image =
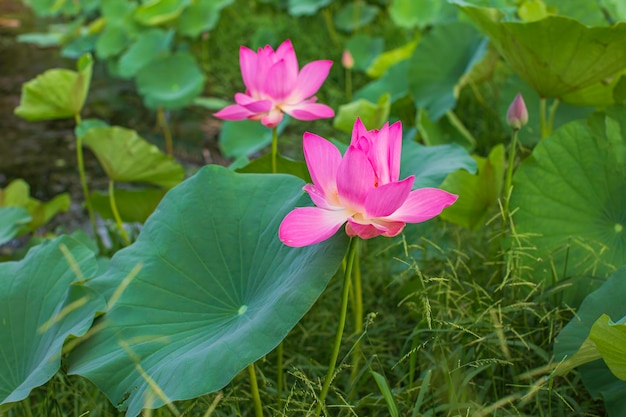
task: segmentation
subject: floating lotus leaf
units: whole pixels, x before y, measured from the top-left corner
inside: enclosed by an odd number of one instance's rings
[[[590,98],[574,93],[611,79],[626,68],[626,22],[621,22],[609,27],[589,27],[571,18],[559,16],[550,16],[534,22],[519,22],[503,21],[504,15],[500,10],[472,6],[462,1],[454,2],[465,12],[480,29],[486,33],[513,70],[543,97],[558,98],[567,103],[582,105],[596,105],[597,95]]]
[[[149,143],[142,138],[133,130],[117,127],[95,127],[88,130],[82,138],[83,144],[94,153],[110,179],[114,181],[129,182],[143,182],[170,188],[182,181],[184,177],[184,169],[173,158],[162,153],[156,146]]]
[[[277,235],[279,224],[289,210],[307,203],[302,191],[303,181],[290,175],[236,174],[225,168],[209,165],[168,193],[144,226],[135,243],[115,254],[107,272],[91,284],[110,297],[114,289],[135,270],[136,275],[99,323],[102,329],[79,345],[69,358],[70,373],[83,375],[93,381],[128,416],[137,416],[143,408],[156,408],[164,403],[162,396],[156,397],[145,377],[150,378],[169,400],[193,398],[223,388],[239,371],[274,349],[313,304],[341,263],[348,241],[343,232],[319,244],[303,248],[292,248],[282,244]]]
[[[626,145],[624,141],[624,108],[620,107],[617,112],[620,121],[600,113],[592,115],[587,121],[581,120],[564,125],[539,143],[530,157],[521,164],[514,177],[511,210],[517,210],[513,218],[517,233],[524,241],[526,246],[536,248],[525,257],[527,265],[535,270],[531,275],[537,280],[557,281],[573,277],[586,278],[571,288],[580,292],[575,296],[568,296],[570,302],[589,292],[598,280],[603,280],[618,267],[626,263]]]
[[[78,72],[64,69],[51,69],[38,76],[34,79],[27,82],[22,86],[22,93],[20,104],[15,110],[15,114],[27,120],[32,121],[71,118],[79,115],[86,99],[90,84],[93,62],[91,55],[86,55],[79,59],[77,64]]]
[[[77,281],[90,277],[96,271],[97,265],[93,252],[77,241],[67,236],[63,236],[35,247],[29,251],[25,259],[17,262],[0,263],[0,321],[2,328],[0,335],[0,366],[2,373],[0,380],[0,403],[19,401],[27,397],[32,389],[45,383],[57,372],[60,366],[62,345],[69,335],[81,336],[89,329],[96,311],[104,307],[103,299]],[[71,263],[81,271],[83,277],[77,277],[71,267]]]
[[[138,90],[143,95],[146,105],[151,108],[157,108],[176,109],[184,107],[192,103],[195,98],[202,92],[205,78],[194,57],[189,52],[178,52],[178,53],[155,60],[141,69],[136,76]]]
[[[178,21],[178,33],[186,36],[197,37],[203,32],[209,31],[215,28],[219,20],[221,10],[225,7],[233,3],[234,0],[199,0],[192,3],[189,7],[185,8]]]

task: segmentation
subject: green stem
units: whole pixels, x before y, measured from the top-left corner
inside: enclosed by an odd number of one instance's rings
[[[509,155],[504,187],[504,198],[503,229],[505,228],[508,222],[509,216],[509,208],[510,198],[512,190],[512,178],[516,152],[518,136],[519,129],[514,130],[510,149],[509,150]]]
[[[350,242],[347,257],[347,265],[343,283],[342,298],[338,326],[336,334],[332,353],[326,377],[324,381],[316,409],[315,416],[319,417],[322,411],[325,407],[325,400],[332,382],[341,344],[347,313],[348,297],[350,290],[350,285],[353,266],[357,255],[359,238],[352,238]]]
[[[253,398],[255,411],[255,417],[263,417],[263,413],[261,401],[258,386],[255,368],[253,363],[248,366],[251,389],[251,393]]]
[[[157,111],[157,120],[160,127],[162,128],[164,136],[167,156],[173,156],[173,142],[171,133],[163,108],[159,107]]]
[[[93,208],[87,183],[84,164],[82,136],[77,136],[76,150],[76,154],[79,176],[90,221],[95,239],[98,245],[100,252],[104,252],[104,247],[98,234],[94,211]],[[76,114],[75,117],[76,123],[78,126],[81,122],[80,115]]]
[[[274,127],[272,131],[271,155],[272,159],[272,173],[277,173],[277,152],[278,154],[277,139],[278,135],[277,134],[277,127]]]
[[[23,401],[22,399],[22,404],[25,411],[27,417],[33,417],[31,406],[30,398],[27,396]]]
[[[547,125],[547,132],[549,136],[552,133],[556,111],[559,105],[560,101],[556,98],[553,103],[550,107],[549,115]]]
[[[332,15],[328,7],[323,9],[322,13],[325,23],[327,30],[332,41],[336,47],[339,47],[341,44],[339,37],[335,29]]]
[[[354,335],[360,335],[363,331],[363,317],[362,284],[361,271],[360,267],[359,256],[356,256],[354,263],[354,309],[353,313],[354,327]],[[359,339],[357,341],[353,349],[352,356],[352,363],[351,382],[355,382],[354,381],[358,372],[358,366],[361,353]]]
[[[124,240],[126,246],[130,245],[130,240],[128,235],[124,227],[116,204],[114,190],[114,181],[110,179],[109,182],[109,200],[113,216],[120,233],[120,234]]]
[[[352,101],[352,75],[351,77],[352,72],[350,68],[346,68],[345,73],[345,81],[346,95],[349,103],[350,102]]]

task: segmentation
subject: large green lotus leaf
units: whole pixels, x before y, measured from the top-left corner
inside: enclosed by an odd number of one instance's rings
[[[139,92],[143,95],[146,105],[151,108],[179,109],[188,105],[203,91],[205,78],[194,57],[188,52],[177,52],[179,53],[154,60],[146,65],[137,73],[136,80]]]
[[[95,48],[97,58],[101,59],[105,59],[116,56],[120,53],[132,42],[128,32],[123,24],[111,22],[107,24],[96,41]]]
[[[364,71],[369,68],[370,64],[382,53],[384,45],[384,40],[379,37],[372,37],[363,33],[359,33],[352,36],[348,41],[346,45],[346,49],[349,50],[353,57],[354,61],[354,69]]]
[[[378,129],[388,120],[391,104],[391,98],[390,94],[386,93],[377,98],[377,104],[364,99],[358,99],[350,103],[340,106],[336,116],[333,121],[333,126],[338,129],[347,133],[351,133],[356,119],[360,118],[364,125],[369,129]]]
[[[195,38],[204,32],[214,29],[219,20],[221,10],[225,7],[233,3],[233,0],[198,0],[185,9],[178,20],[178,33]]]
[[[288,0],[288,11],[291,16],[313,15],[320,9],[327,6],[331,0]]]
[[[558,98],[565,102],[582,105],[595,104],[588,102],[585,96],[572,95],[577,91],[608,80],[626,68],[626,22],[621,22],[609,27],[588,27],[573,19],[560,16],[549,16],[544,19],[527,23],[503,21],[504,14],[496,9],[482,8],[469,5],[461,1],[456,1],[457,5],[465,12],[480,29],[486,33],[514,71],[537,91],[543,97]]]
[[[389,10],[389,14],[392,20],[397,26],[409,29],[416,27],[421,28],[441,22],[443,20],[452,20],[456,15],[456,10],[448,2],[427,0],[392,0]]]
[[[626,264],[626,192],[626,145],[623,139],[623,126],[613,118],[596,113],[586,121],[575,121],[563,126],[539,143],[530,157],[521,164],[514,177],[510,208],[517,211],[513,218],[518,236],[525,241],[525,246],[535,248],[525,259],[526,266],[534,270],[532,274],[534,280],[560,281],[569,278],[580,278],[568,290],[567,301],[575,304],[595,286],[621,265]]]
[[[110,179],[115,181],[128,182],[144,182],[170,188],[181,182],[184,177],[184,168],[171,157],[162,153],[156,146],[149,143],[139,136],[136,131],[119,127],[94,127],[86,132],[82,139],[84,144],[94,153]]]
[[[258,152],[271,143],[272,137],[272,130],[263,125],[259,121],[245,120],[240,121],[227,121],[223,122],[218,139],[220,148],[223,154],[229,158],[236,158],[247,157]],[[279,135],[289,123],[290,118],[285,116],[278,126],[277,134]]]
[[[600,4],[602,0],[570,0],[566,1],[556,0],[543,0],[548,7],[557,14],[561,16],[566,16],[574,19],[588,26],[596,26],[607,25],[608,21],[603,11],[603,6]]]
[[[27,82],[22,86],[22,93],[20,104],[15,110],[15,114],[27,120],[33,121],[68,118],[77,116],[83,107],[89,88],[92,71],[93,61],[90,55],[85,55],[78,60],[77,64],[78,72],[64,69],[51,69],[38,76],[34,79]]]
[[[308,183],[312,182],[306,163],[302,161],[297,161],[278,155],[277,156],[276,165],[277,173],[290,174],[299,178]],[[255,159],[246,165],[235,169],[235,172],[244,173],[272,173],[272,156],[270,152],[259,158]]]
[[[134,244],[116,253],[107,272],[92,283],[109,297],[126,277],[133,277],[124,291],[99,322],[103,329],[79,345],[69,358],[70,373],[83,375],[93,381],[121,409],[127,408],[126,416],[135,416],[144,408],[154,408],[164,403],[163,396],[156,398],[145,377],[150,378],[169,400],[188,399],[221,389],[240,371],[272,350],[315,302],[340,264],[348,242],[345,234],[341,233],[321,243],[303,248],[291,248],[282,244],[277,235],[279,225],[288,211],[309,201],[302,193],[303,181],[290,175],[238,174],[219,166],[209,165],[168,193],[145,225]]]
[[[504,177],[504,165],[505,154],[503,145],[498,145],[491,150],[488,158],[475,157],[478,164],[478,172],[475,176],[469,172],[461,170],[450,174],[439,187],[460,196],[455,204],[445,209],[441,215],[443,219],[470,229],[476,229],[484,225],[487,214],[496,203],[500,195]]]
[[[450,173],[460,170],[464,170],[468,173],[475,173],[477,169],[477,163],[462,146],[451,144],[435,146],[425,146],[411,140],[404,140],[402,149],[400,179],[405,178],[411,175],[415,175],[414,188],[433,187],[438,187]]]
[[[0,403],[19,401],[27,397],[32,389],[47,382],[59,369],[61,360],[61,349],[66,338],[70,335],[80,336],[89,329],[96,311],[104,307],[104,299],[78,281],[90,278],[98,267],[93,252],[73,238],[63,236],[56,239],[42,243],[29,251],[25,259],[15,262],[0,263],[0,321],[2,330],[0,334],[0,366],[2,373],[0,380]],[[75,271],[76,267],[83,276],[77,277]]]
[[[409,88],[414,98],[416,106],[424,108],[432,120],[437,120],[449,110],[455,107],[463,76],[470,73],[472,67],[482,59],[487,49],[483,36],[470,24],[462,22],[453,22],[439,25],[422,38],[409,61]]]
[[[149,0],[144,2],[135,9],[134,16],[136,21],[144,25],[151,26],[160,25],[171,21],[179,17],[189,2],[189,0]]]
[[[115,202],[121,219],[125,222],[135,222],[144,223],[147,219],[154,211],[165,194],[167,190],[159,189],[144,189],[134,190],[116,189],[114,192]],[[98,214],[105,219],[114,219],[111,207],[110,198],[108,193],[98,192],[92,192],[91,197],[92,205]]]
[[[402,61],[407,60],[412,54],[419,41],[419,37],[416,37],[415,39],[404,45],[389,51],[383,53],[376,57],[366,71],[367,75],[373,78],[379,78],[385,74],[388,69]]]
[[[31,218],[27,210],[21,207],[0,207],[0,246],[6,243],[18,235],[20,231],[24,228],[26,224],[30,222]]]
[[[408,95],[409,90],[407,73],[409,65],[408,60],[403,60],[389,68],[380,78],[369,83],[357,91],[354,95],[355,99],[363,99],[370,102],[374,102],[384,95],[389,94],[392,103]]]
[[[137,39],[120,58],[118,63],[117,74],[123,78],[132,78],[138,71],[155,59],[162,55],[169,53],[169,48],[173,38],[174,32],[154,28],[141,33]]]
[[[593,324],[604,314],[613,317],[621,317],[626,316],[626,305],[623,301],[623,294],[626,294],[626,267],[621,267],[605,282],[596,290],[585,298],[578,309],[575,316],[563,329],[556,338],[554,348],[556,363],[572,356],[580,349],[584,341],[589,337]],[[609,417],[620,417],[626,415],[626,382],[620,380],[613,374],[602,359],[580,366],[581,376],[586,387],[594,397],[603,396]]]
[[[356,30],[372,22],[378,13],[379,11],[378,7],[366,3],[364,2],[357,1],[348,3],[339,10],[334,16],[334,22],[336,27],[342,31],[351,32]]]

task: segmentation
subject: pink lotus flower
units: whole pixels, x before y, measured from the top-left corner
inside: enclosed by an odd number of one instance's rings
[[[510,105],[507,111],[506,117],[508,125],[514,130],[518,130],[522,127],[527,124],[528,120],[528,111],[521,93],[518,93]]]
[[[238,93],[234,96],[237,104],[228,106],[213,115],[226,120],[241,120],[245,119],[260,120],[265,126],[272,128],[278,125],[286,113],[299,120],[313,120],[321,118],[329,118],[334,116],[334,111],[328,106],[317,103],[314,96],[328,75],[332,62],[328,60],[314,61],[306,65],[299,71],[297,58],[290,40],[286,40],[275,51],[268,45],[263,48],[258,48],[258,54],[243,45],[240,49],[240,64],[243,80],[246,87],[246,94]]]
[[[306,184],[304,189],[310,196],[316,207],[296,208],[284,218],[279,228],[279,237],[284,244],[294,247],[300,247],[318,243],[332,236],[346,222],[346,232],[350,237],[357,236],[366,239],[381,235],[391,237],[398,235],[407,223],[423,222],[439,215],[444,208],[454,203],[458,196],[436,188],[425,188],[412,190],[414,175],[399,181],[402,138],[400,122],[384,125],[381,130],[367,130],[358,118],[353,129],[351,143],[343,157],[340,152],[331,142],[311,133],[305,133],[303,139],[304,156],[314,184]]]

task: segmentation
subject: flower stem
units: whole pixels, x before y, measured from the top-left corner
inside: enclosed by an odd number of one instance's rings
[[[509,155],[504,187],[504,198],[503,225],[503,229],[505,228],[508,222],[509,216],[509,206],[512,189],[512,180],[513,170],[518,139],[518,134],[519,130],[515,129],[513,133],[511,145],[509,151]]]
[[[557,97],[555,98],[553,103],[550,107],[547,129],[549,135],[552,133],[556,111],[560,102]]]
[[[277,146],[277,138],[278,136],[277,131],[277,127],[272,128],[272,142],[271,146],[272,168],[272,173],[277,173],[277,155],[278,151]]]
[[[345,82],[346,96],[349,102],[353,101],[352,100],[352,70],[346,67],[345,72]]]
[[[323,408],[325,407],[325,400],[327,395],[333,378],[337,360],[338,359],[341,342],[347,314],[348,297],[350,290],[350,286],[352,271],[358,251],[359,238],[352,238],[350,242],[347,257],[347,264],[343,282],[342,297],[338,326],[333,349],[326,377],[324,381],[314,416],[319,417]]]
[[[251,388],[251,392],[253,399],[255,411],[255,417],[263,417],[263,412],[262,407],[255,370],[254,363],[253,363],[248,366],[248,369]]]
[[[160,127],[162,128],[164,136],[167,156],[173,156],[173,142],[171,133],[163,108],[159,107],[157,111],[157,121]]]
[[[355,257],[353,269],[354,269],[354,302],[353,309],[354,330],[353,334],[357,335],[357,336],[361,334],[363,330],[363,313],[362,290],[362,283],[359,256]],[[358,365],[361,353],[359,339],[358,339],[353,349],[352,356],[352,363],[351,382],[353,383],[358,372]]]
[[[87,183],[84,164],[82,136],[77,136],[76,141],[76,154],[79,176],[90,221],[95,239],[101,253],[105,250],[98,234],[94,211],[93,208]],[[76,114],[75,117],[76,125],[80,125],[81,121],[80,115]]]
[[[111,210],[117,226],[126,246],[130,245],[130,240],[128,235],[126,231],[123,226],[123,223],[120,216],[116,203],[114,191],[114,181],[110,179],[109,182],[109,199]]]

